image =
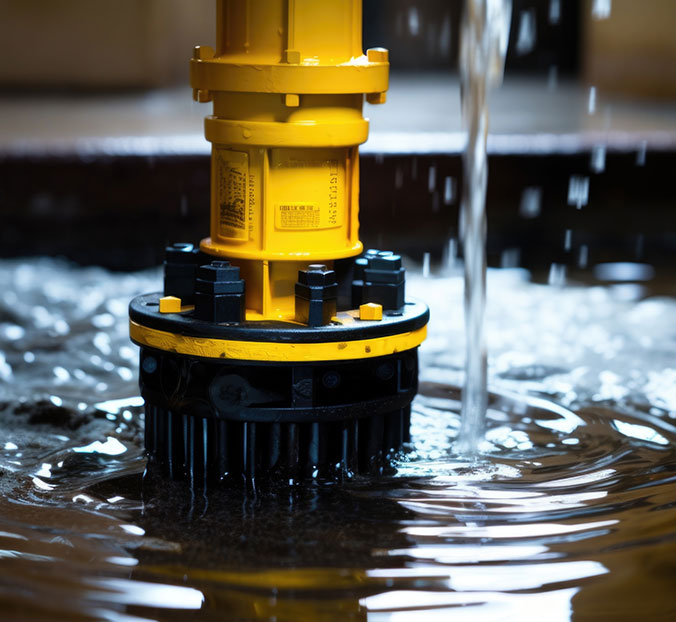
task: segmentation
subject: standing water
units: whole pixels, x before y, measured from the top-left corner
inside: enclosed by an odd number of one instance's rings
[[[458,390],[441,382],[461,383],[463,352],[447,346],[463,340],[461,279],[410,276],[411,294],[427,299],[435,312],[421,357],[421,392],[412,409],[412,446],[391,477],[355,479],[340,486],[312,484],[261,491],[256,497],[225,489],[194,497],[184,484],[157,480],[146,468],[143,447],[143,414],[137,386],[137,354],[128,340],[126,302],[137,293],[161,286],[161,273],[113,274],[42,259],[0,263],[0,620],[13,622],[88,621],[132,622],[188,620],[426,622],[437,620],[500,620],[675,619],[676,539],[676,300],[652,297],[630,303],[612,287],[550,287],[531,283],[523,270],[489,270],[486,315],[487,342],[491,345],[490,391],[482,465],[447,457],[460,424]]]
[[[456,449],[462,454],[474,453],[484,430],[487,404],[487,357],[484,330],[484,321],[486,294],[486,205],[487,169],[488,97],[490,89],[501,82],[509,33],[512,0],[466,0],[462,31],[461,56],[460,60],[462,109],[463,119],[468,132],[468,140],[463,162],[464,187],[461,217],[465,273],[466,372],[464,390],[462,396],[462,424]]]

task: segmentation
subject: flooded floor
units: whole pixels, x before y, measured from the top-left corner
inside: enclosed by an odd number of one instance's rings
[[[410,277],[409,292],[431,303],[430,337],[422,349],[422,382],[413,417],[413,443],[394,476],[377,480],[357,479],[342,486],[313,485],[260,490],[256,496],[235,491],[192,491],[185,485],[160,481],[146,466],[142,448],[143,416],[136,384],[137,353],[127,338],[127,303],[134,294],[160,289],[160,271],[125,275],[67,266],[47,259],[0,263],[0,619],[5,620],[313,620],[564,620],[673,619],[676,615],[676,360],[676,300],[648,296],[635,285],[554,287],[534,284],[519,270],[489,271],[486,321],[490,395],[486,438],[479,460],[469,463],[449,452],[459,424],[459,392],[465,372],[461,274],[437,278]]]

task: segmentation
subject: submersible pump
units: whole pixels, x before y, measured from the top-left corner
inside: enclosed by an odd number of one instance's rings
[[[168,247],[164,264],[164,292],[138,296],[130,304],[130,338],[140,346],[140,389],[145,402],[145,445],[150,459],[170,477],[213,482],[272,477],[293,479],[338,477],[355,473],[378,472],[409,438],[410,404],[417,390],[418,346],[424,340],[429,313],[425,304],[405,297],[405,273],[400,256],[391,251],[364,250],[358,237],[359,145],[367,140],[369,121],[362,116],[362,103],[384,104],[389,72],[388,51],[379,47],[362,53],[361,0],[217,0],[217,47],[196,47],[190,68],[194,100],[213,103],[213,114],[205,119],[205,137],[212,143],[210,235],[197,246],[186,242]]]

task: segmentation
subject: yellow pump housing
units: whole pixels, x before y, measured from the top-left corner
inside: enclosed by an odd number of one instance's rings
[[[359,145],[368,139],[368,120],[361,115],[364,95],[369,103],[385,103],[389,69],[387,49],[377,48],[362,52],[362,0],[217,0],[217,48],[196,46],[191,66],[191,84],[196,102],[213,101],[213,115],[205,119],[205,137],[212,143],[210,236],[201,242],[202,251],[217,258],[223,256],[239,267],[246,284],[246,318],[251,319],[294,319],[294,286],[299,271],[319,262],[331,267],[333,260],[359,255],[363,249],[359,237]]]
[[[163,290],[134,297],[129,308],[131,339],[140,346],[139,387],[145,402],[145,443],[150,465],[171,479],[186,479],[195,484],[256,485],[256,481],[274,480],[290,484],[311,479],[341,481],[356,474],[380,474],[410,439],[411,404],[418,387],[418,347],[424,339],[430,312],[424,303],[406,297],[403,258],[391,250],[363,249],[359,237],[359,145],[368,139],[368,122],[362,115],[363,100],[383,104],[388,84],[388,51],[378,48],[362,53],[360,0],[217,0],[217,48],[197,47],[191,65],[191,82],[197,102],[213,101],[213,114],[205,119],[205,136],[212,143],[210,233],[197,247],[191,242],[179,242],[166,247]]]

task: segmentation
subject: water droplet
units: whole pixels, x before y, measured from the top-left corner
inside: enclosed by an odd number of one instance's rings
[[[531,8],[520,12],[518,32],[515,48],[518,55],[524,55],[529,53],[534,49],[536,40],[536,27],[535,10]]]
[[[429,252],[425,252],[423,255],[423,259],[422,274],[424,278],[428,278],[430,274],[430,262],[431,256]]]
[[[447,270],[451,270],[455,268],[458,262],[457,259],[458,243],[456,238],[450,238],[444,250],[442,264]]]
[[[104,442],[97,440],[85,446],[79,447],[73,447],[72,452],[79,453],[100,454],[114,456],[120,455],[126,452],[127,448],[116,438],[108,436],[106,441]]]
[[[636,166],[644,166],[646,162],[647,144],[645,140],[641,142],[636,158]]]
[[[401,168],[402,167],[398,165],[396,168],[395,173],[395,177],[394,181],[395,189],[399,189],[402,188],[403,184],[403,172]]]
[[[541,211],[541,205],[542,189],[539,187],[526,187],[523,191],[519,208],[519,213],[522,218],[534,218],[540,215]]]
[[[519,267],[521,256],[521,252],[519,248],[509,248],[502,251],[501,255],[501,259],[500,263],[501,267],[506,269]]]
[[[551,24],[557,24],[560,22],[561,14],[561,5],[560,0],[550,0],[549,7],[548,19]]]
[[[571,176],[569,181],[568,198],[568,205],[575,205],[577,209],[579,209],[588,204],[589,186],[589,178],[580,176]]]
[[[639,234],[636,239],[635,248],[635,254],[637,258],[643,257],[645,238],[644,234]]]
[[[611,13],[611,8],[612,4],[611,0],[593,0],[591,10],[592,18],[597,20],[601,20],[609,18]]]
[[[54,376],[56,377],[56,384],[61,384],[66,382],[71,379],[70,373],[64,368],[60,366],[53,367]]]
[[[444,17],[440,30],[439,39],[439,52],[442,57],[447,57],[450,55],[452,38],[451,31],[451,21],[450,14],[447,13]]]
[[[563,264],[551,263],[548,279],[548,284],[552,286],[563,287],[566,283],[566,266]]]
[[[25,334],[25,329],[19,325],[13,324],[0,324],[0,338],[10,341],[15,341],[21,339]]]
[[[588,112],[591,116],[596,112],[596,87],[592,86],[589,90],[588,103]]]
[[[92,324],[97,328],[107,328],[112,327],[115,323],[115,319],[113,315],[109,313],[105,313],[94,316],[92,319]]]
[[[418,37],[420,30],[420,22],[418,12],[416,6],[410,6],[408,12],[408,23],[409,33],[414,37]]]
[[[446,176],[444,182],[444,205],[450,205],[454,201],[455,195],[455,181],[451,176]]]
[[[605,145],[598,145],[593,147],[591,154],[591,159],[590,163],[591,169],[594,173],[600,173],[605,170],[606,156],[606,149]]]
[[[132,372],[129,368],[125,367],[118,367],[117,372],[121,379],[126,381],[130,381],[133,380],[134,376]]]
[[[431,165],[428,172],[428,188],[429,192],[433,192],[436,187],[436,165]]]

